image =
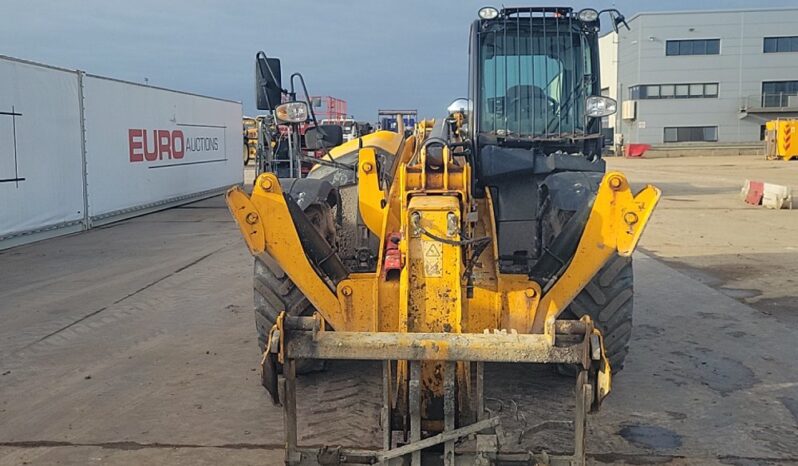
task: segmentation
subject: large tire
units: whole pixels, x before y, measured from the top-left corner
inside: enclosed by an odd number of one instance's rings
[[[310,316],[316,310],[285,273],[269,255],[265,253],[255,257],[254,266],[254,285],[255,322],[258,336],[258,344],[261,352],[263,352],[267,343],[270,331],[276,321],[278,314],[284,310],[288,315],[297,316]],[[299,360],[296,369],[298,373],[307,373],[324,369],[323,361],[311,361]]]
[[[283,311],[292,316],[310,316],[316,311],[312,305],[281,268],[267,253],[255,257],[253,286],[255,310],[255,320],[260,350],[263,351],[267,342],[270,330],[275,323],[278,315]],[[306,210],[306,214],[317,229],[328,241],[335,238],[335,229],[331,208],[327,205],[312,205]],[[319,361],[299,361],[297,365],[297,372],[304,373],[323,369],[323,364]]]
[[[614,256],[580,293],[563,313],[560,318],[567,319],[577,319],[585,315],[589,315],[603,335],[605,351],[613,372],[616,373],[623,368],[625,359],[628,353],[632,332],[633,308],[633,270],[631,257]]]
[[[267,253],[255,257],[254,268],[254,287],[255,321],[258,334],[258,343],[262,352],[267,342],[270,331],[281,311],[285,310],[288,315],[297,316],[308,316],[313,314],[314,308],[301,292],[293,283],[287,275]]]

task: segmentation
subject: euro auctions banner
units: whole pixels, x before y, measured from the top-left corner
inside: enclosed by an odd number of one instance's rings
[[[225,128],[205,125],[181,125],[176,129],[156,129],[134,128],[128,129],[128,137],[129,159],[131,163],[146,163],[153,167],[166,167],[193,164],[214,163],[226,161],[227,152]]]
[[[243,181],[241,103],[216,99],[88,75],[83,80],[84,87],[89,213],[92,218],[106,216],[212,190],[221,189]]]

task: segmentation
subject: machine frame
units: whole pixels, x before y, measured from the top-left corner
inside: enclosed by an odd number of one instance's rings
[[[271,172],[258,175],[250,195],[238,186],[227,191],[227,203],[253,256],[268,255],[315,308],[314,316],[278,315],[265,344],[262,362],[262,383],[284,410],[287,464],[403,463],[408,455],[413,466],[422,464],[423,455],[438,456],[448,466],[467,456],[475,465],[500,462],[585,464],[585,414],[597,410],[610,391],[612,369],[604,351],[603,336],[589,316],[576,320],[558,320],[562,312],[614,256],[631,256],[659,198],[659,189],[648,185],[635,195],[621,172],[607,172],[588,190],[570,177],[566,197],[581,189],[589,194],[564,229],[566,258],[536,277],[528,267],[521,272],[501,268],[494,191],[482,182],[479,162],[483,147],[495,147],[499,157],[505,143],[527,151],[515,158],[531,176],[513,181],[534,183],[535,190],[553,172],[581,171],[586,159],[597,155],[595,134],[600,125],[593,115],[582,138],[572,134],[510,142],[507,131],[485,142],[468,105],[442,120],[421,120],[403,141],[381,131],[346,144],[357,149],[356,181],[358,217],[379,243],[373,271],[350,272],[331,245],[303,214],[310,191],[327,192],[333,187],[325,180],[281,180]],[[484,363],[571,364],[577,369],[573,456],[511,455],[499,451],[498,420],[484,404]],[[383,361],[382,450],[370,451],[327,446],[312,448],[297,445],[296,363],[307,360],[362,360]],[[490,12],[472,25],[472,49],[479,29],[520,14],[541,15],[545,21],[567,20],[571,29],[578,14],[567,8],[511,8]],[[591,41],[590,53],[596,58],[595,36],[599,11],[589,10],[591,20],[581,25]],[[456,442],[474,434],[476,442],[465,451]],[[539,159],[555,165],[550,171],[536,172]],[[323,165],[341,166],[333,151]],[[548,153],[542,148],[561,147]],[[443,443],[442,452],[432,448]]]

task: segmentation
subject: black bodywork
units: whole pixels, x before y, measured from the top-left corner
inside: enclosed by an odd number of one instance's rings
[[[591,60],[590,75],[570,77],[572,83],[582,82],[578,93],[573,89],[570,95],[581,99],[589,95],[600,95],[598,63],[597,22],[586,25],[579,22],[571,8],[505,8],[496,19],[475,21],[471,26],[469,52],[469,99],[474,105],[469,117],[474,175],[473,191],[476,197],[484,197],[487,191],[492,199],[497,231],[500,271],[504,273],[522,273],[542,282],[547,281],[571,259],[605,169],[601,155],[603,143],[600,118],[585,118],[579,132],[562,133],[550,130],[548,123],[538,134],[513,134],[508,131],[480,127],[484,119],[480,114],[483,84],[481,66],[484,34],[493,34],[505,27],[512,31],[520,31],[523,26],[537,32],[545,27],[560,34],[584,34],[585,51]],[[507,90],[507,100],[511,92]]]
[[[561,91],[559,105],[574,103],[591,95],[600,96],[598,49],[598,21],[582,24],[570,8],[533,8],[504,8],[497,19],[475,21],[471,26],[469,49],[469,98],[473,106],[468,116],[469,138],[467,143],[474,174],[472,190],[476,198],[483,198],[490,192],[496,222],[499,268],[502,273],[526,274],[541,284],[547,283],[570,261],[579,240],[606,167],[601,157],[603,142],[600,118],[589,118],[579,113],[579,106],[569,108],[571,121],[568,131],[560,131],[561,125],[546,124],[541,132],[526,134],[497,131],[495,123],[492,128],[480,128],[481,116],[481,42],[483,34],[494,33],[506,24],[518,31],[517,44],[525,40],[520,30],[535,31],[546,28],[571,43],[570,61],[578,51],[586,64],[572,67],[574,74],[565,79],[572,87]],[[334,167],[319,167],[306,179],[281,180],[288,198],[298,213],[315,204],[338,205],[337,221],[341,218],[340,190],[356,183],[355,172]],[[503,99],[537,100],[541,90],[531,86],[516,86],[516,90],[505,89]],[[354,253],[338,250],[342,260],[352,271],[372,270],[374,261],[357,260]],[[358,153],[354,152],[338,160],[355,167]],[[381,165],[390,166],[392,154],[380,154]],[[557,106],[547,104],[547,111],[557,112]],[[525,51],[538,50],[529,45]],[[590,71],[577,76],[576,71]],[[501,103],[503,109],[511,106]]]

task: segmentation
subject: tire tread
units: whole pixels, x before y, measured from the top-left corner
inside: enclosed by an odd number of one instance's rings
[[[632,333],[633,313],[633,271],[631,257],[616,256],[609,262],[577,296],[561,317],[568,319],[579,318],[585,315],[589,315],[604,336],[604,345],[613,373],[620,371],[623,367],[625,359],[628,353]]]

